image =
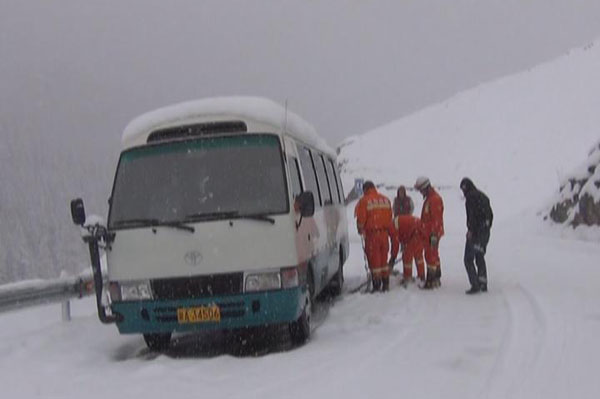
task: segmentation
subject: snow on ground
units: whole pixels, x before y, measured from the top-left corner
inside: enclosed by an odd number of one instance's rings
[[[358,173],[384,183],[412,183],[418,174],[429,174],[444,198],[446,235],[441,242],[442,288],[432,291],[400,288],[394,280],[389,294],[345,294],[332,304],[319,303],[312,341],[300,348],[289,348],[281,331],[269,331],[269,337],[278,337],[276,344],[257,342],[257,350],[243,351],[235,335],[207,334],[176,337],[174,348],[162,354],[150,354],[140,336],[120,336],[114,326],[103,326],[97,318],[91,298],[73,303],[73,322],[60,322],[60,305],[49,305],[0,315],[0,390],[3,398],[27,397],[94,398],[118,397],[171,398],[196,397],[219,398],[355,398],[380,397],[435,398],[597,398],[600,388],[597,372],[600,367],[600,283],[598,242],[577,241],[539,220],[535,211],[545,193],[557,188],[554,174],[579,163],[597,135],[600,118],[597,108],[600,52],[595,47],[519,76],[496,82],[375,132],[355,139],[341,151],[347,162],[346,189]],[[462,261],[464,241],[464,206],[457,185],[463,175],[471,175],[490,195],[497,216],[488,250],[489,293],[472,296],[463,294],[468,285]],[[357,286],[364,278],[364,262],[360,242],[354,228],[350,204],[351,253],[346,266],[347,287]],[[412,193],[418,214],[423,202]]]
[[[298,348],[269,349],[260,356],[232,351],[231,342],[215,334],[178,337],[179,348],[160,355],[150,354],[140,336],[120,336],[113,326],[104,326],[96,319],[94,304],[90,298],[73,303],[73,322],[60,322],[60,305],[50,305],[0,315],[0,382],[3,397],[56,397],[65,398],[136,397],[289,398],[324,397],[365,398],[380,394],[384,397],[437,398],[562,398],[566,397],[595,398],[600,390],[600,381],[595,375],[600,365],[600,348],[596,338],[600,333],[600,318],[597,262],[600,252],[598,244],[559,239],[533,234],[525,221],[522,230],[500,227],[494,230],[489,250],[490,292],[472,297],[463,294],[468,284],[462,264],[463,233],[450,233],[442,240],[443,288],[432,292],[422,291],[413,286],[406,289],[394,284],[389,294],[346,294],[330,306],[322,303],[313,338],[308,344]],[[347,287],[356,286],[364,277],[363,260],[358,236],[352,234],[352,251],[346,267]]]

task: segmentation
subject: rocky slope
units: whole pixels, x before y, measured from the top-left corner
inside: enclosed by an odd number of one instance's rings
[[[600,226],[600,141],[589,152],[587,160],[564,180],[561,184],[559,193],[554,201],[551,209],[547,215],[556,223],[568,224],[574,227],[581,225],[594,226]]]

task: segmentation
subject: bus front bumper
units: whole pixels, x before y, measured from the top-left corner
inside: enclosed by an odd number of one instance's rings
[[[123,318],[117,324],[120,334],[182,332],[186,331],[230,329],[288,323],[298,319],[302,312],[307,294],[307,290],[300,287],[282,290],[226,296],[205,298],[173,300],[153,300],[116,302],[111,305],[112,312],[120,314]],[[219,321],[178,321],[178,310],[205,307],[214,307],[215,305],[219,308]]]

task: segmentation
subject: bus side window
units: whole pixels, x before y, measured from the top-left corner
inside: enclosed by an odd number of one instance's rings
[[[299,169],[297,158],[289,156],[289,160],[290,178],[291,181],[292,197],[294,199],[302,192],[302,188]]]
[[[345,194],[343,189],[343,185],[339,174],[339,171],[336,165],[332,162],[333,168],[334,166],[335,178],[336,176],[338,190],[341,197],[341,202],[344,203],[345,203]]]
[[[331,191],[333,203],[337,204],[341,203],[341,199],[337,185],[337,180],[333,169],[332,160],[324,158],[327,174],[329,185]]]
[[[309,150],[307,148],[301,147],[299,151],[300,164],[302,171],[304,185],[305,191],[311,191],[315,198],[315,206],[322,206],[321,198],[318,187],[316,178],[316,174],[311,158]]]
[[[312,154],[318,179],[318,184],[322,200],[323,205],[331,205],[332,201],[331,193],[329,189],[322,155],[313,152]]]

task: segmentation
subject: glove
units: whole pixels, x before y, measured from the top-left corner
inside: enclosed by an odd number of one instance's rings
[[[439,239],[437,235],[433,234],[431,234],[430,237],[430,245],[434,247],[437,247],[438,245]]]

